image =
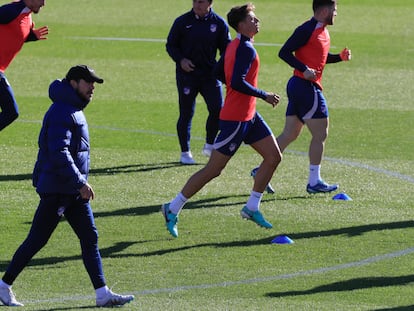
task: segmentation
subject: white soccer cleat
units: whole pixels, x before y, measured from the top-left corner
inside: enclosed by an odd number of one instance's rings
[[[112,307],[121,306],[134,300],[134,296],[132,295],[122,295],[114,293],[110,290],[109,290],[107,294],[105,296],[98,298],[96,298],[96,306],[101,307]]]
[[[185,165],[191,165],[196,163],[194,159],[193,158],[191,151],[186,151],[188,152],[183,152],[181,153],[180,162]]]
[[[13,292],[11,289],[11,288],[4,287],[0,287],[0,300],[4,305],[9,306],[17,307],[19,306],[23,306],[25,305],[17,301]]]

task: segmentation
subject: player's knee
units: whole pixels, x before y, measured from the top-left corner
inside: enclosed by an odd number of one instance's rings
[[[19,112],[18,111],[14,111],[8,114],[8,119],[10,122],[11,123],[16,120],[19,116]]]
[[[280,163],[282,159],[282,154],[280,153],[276,153],[271,162],[271,165],[273,169],[276,169],[277,167]]]
[[[17,111],[12,111],[14,112],[2,112],[0,115],[1,115],[0,130],[1,130],[8,126],[14,121],[18,118],[19,114]]]
[[[313,140],[318,142],[323,143],[325,142],[328,136],[328,133],[326,132],[322,132],[320,133],[314,134],[312,137]]]
[[[280,163],[282,159],[282,153],[280,152],[276,152],[269,156],[263,159],[263,161],[268,169],[271,170],[275,170]]]

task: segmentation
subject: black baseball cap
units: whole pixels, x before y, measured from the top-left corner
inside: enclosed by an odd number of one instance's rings
[[[95,71],[86,65],[76,65],[69,70],[66,76],[66,79],[70,81],[70,80],[74,80],[78,81],[82,79],[88,82],[95,82],[100,83],[100,84],[104,82],[104,80],[96,75]]]

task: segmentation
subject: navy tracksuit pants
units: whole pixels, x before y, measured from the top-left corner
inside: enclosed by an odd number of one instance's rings
[[[17,250],[14,255],[3,277],[3,281],[11,286],[14,281],[36,253],[45,246],[58,224],[63,214],[78,237],[80,242],[83,262],[95,289],[105,286],[106,284],[103,271],[101,258],[98,246],[98,233],[94,221],[92,210],[89,201],[83,200],[77,195],[48,194],[40,196],[40,203],[35,213],[30,231],[27,237]]]
[[[213,144],[219,129],[219,116],[221,108],[223,104],[222,83],[214,78],[207,78],[199,77],[194,74],[187,74],[178,71],[176,75],[179,100],[179,118],[177,122],[177,130],[181,151],[184,152],[190,150],[190,143],[192,119],[194,115],[197,95],[201,94],[203,97],[207,106],[208,114],[205,127],[206,131],[206,143]]]

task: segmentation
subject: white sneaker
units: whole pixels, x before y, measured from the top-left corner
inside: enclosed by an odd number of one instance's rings
[[[183,152],[181,153],[180,162],[185,165],[191,165],[196,163],[194,159],[193,158],[191,151],[186,151],[188,152]]]
[[[208,144],[206,143],[203,148],[202,153],[204,155],[207,157],[210,157],[213,149],[214,149],[213,145],[212,144]]]
[[[109,290],[107,294],[103,297],[99,298],[96,298],[96,306],[101,307],[108,307],[121,306],[134,300],[134,296],[132,295],[122,295],[114,293],[110,290]]]
[[[0,287],[0,300],[4,305],[9,306],[24,306],[23,304],[17,301],[13,292],[11,289],[11,288],[4,287]]]

